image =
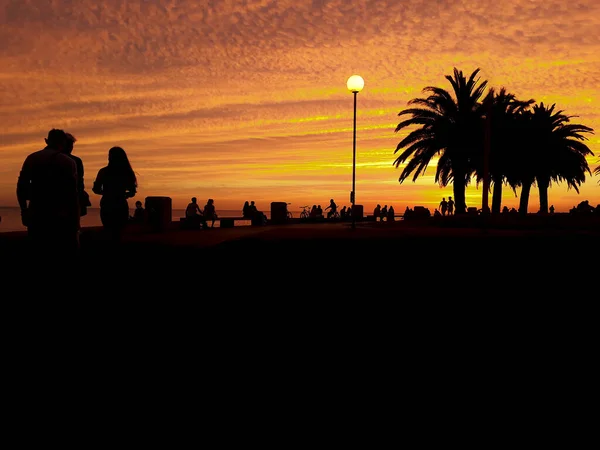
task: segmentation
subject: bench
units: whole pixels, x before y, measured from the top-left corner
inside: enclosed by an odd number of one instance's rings
[[[251,218],[240,216],[236,217],[218,217],[217,219],[219,222],[221,228],[229,228],[234,227],[235,221],[239,221],[243,220],[247,221],[252,219],[249,219]]]
[[[201,229],[202,225],[202,221],[198,220],[192,220],[189,218],[185,217],[181,217],[180,220],[180,228],[183,229]]]
[[[364,220],[374,222],[372,221],[377,221],[377,222],[381,221],[380,217],[378,215],[377,219],[374,215],[367,215]],[[394,214],[394,221],[403,219],[403,214]],[[387,216],[384,221],[387,222],[389,221]]]
[[[234,227],[235,221],[239,221],[243,220],[246,221],[250,221],[250,218],[241,216],[235,217],[217,217],[216,221],[218,221],[221,228],[229,228]],[[201,229],[201,221],[191,221],[186,217],[180,217],[180,225],[182,229]],[[212,223],[211,219],[207,220],[208,226]]]

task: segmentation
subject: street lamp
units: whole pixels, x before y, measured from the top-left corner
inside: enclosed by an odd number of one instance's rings
[[[357,100],[357,95],[364,87],[364,81],[362,77],[358,75],[352,75],[347,81],[347,87],[354,95],[354,110],[353,133],[353,157],[352,180],[352,189],[350,199],[352,206],[352,228],[355,229],[355,220],[356,216],[355,205],[355,182],[356,160],[356,122]]]

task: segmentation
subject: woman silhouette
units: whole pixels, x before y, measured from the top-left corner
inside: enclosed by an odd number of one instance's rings
[[[126,153],[122,147],[113,147],[109,150],[108,157],[108,165],[100,169],[94,182],[92,191],[96,194],[102,196],[100,203],[100,210],[101,220],[105,230],[108,231],[113,239],[119,240],[123,229],[127,224],[129,216],[129,207],[127,199],[135,196],[137,192],[137,180]]]

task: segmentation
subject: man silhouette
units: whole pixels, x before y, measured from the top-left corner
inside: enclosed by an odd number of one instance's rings
[[[17,183],[17,199],[21,209],[22,223],[28,230],[28,236],[33,253],[46,258],[76,256],[79,248],[80,211],[77,184],[77,167],[75,161],[64,153],[67,143],[67,137],[64,131],[59,129],[51,129],[46,140],[46,147],[27,156],[22,166]]]
[[[450,196],[447,203],[447,209],[448,215],[453,215],[454,213],[454,209],[455,203],[451,196]]]
[[[447,211],[448,203],[444,197],[440,203],[439,207],[440,207],[442,217],[443,216],[445,216]]]
[[[337,211],[337,205],[332,198],[331,200],[330,198],[330,204],[324,209],[326,210],[330,209],[329,210],[327,214],[327,218],[329,218],[332,216],[334,216]]]
[[[197,227],[202,226],[203,228],[207,228],[206,221],[202,211],[199,206],[197,202],[197,197],[192,197],[190,202],[187,207],[185,212],[186,218],[193,227]]]
[[[71,134],[66,132],[66,143],[64,151],[69,157],[75,161],[77,169],[77,185],[80,202],[80,216],[85,216],[87,213],[87,207],[91,205],[89,194],[85,191],[84,178],[84,168],[82,160],[77,156],[72,154],[74,143],[78,140]]]

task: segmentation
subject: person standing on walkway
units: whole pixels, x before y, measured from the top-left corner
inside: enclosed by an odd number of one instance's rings
[[[60,129],[52,129],[45,140],[46,147],[27,156],[19,173],[16,193],[21,212],[22,222],[27,228],[32,254],[46,258],[63,257],[69,258],[78,256],[79,246],[80,213],[77,183],[77,167],[75,161],[64,153],[67,143],[66,133]],[[35,257],[32,262],[40,262]]]
[[[137,179],[124,148],[118,147],[112,147],[108,153],[108,165],[100,169],[93,184],[93,192],[98,195],[102,196],[100,202],[100,213],[101,219],[104,229],[108,232],[110,237],[113,242],[119,242],[123,231],[129,220],[129,207],[127,199],[134,197],[137,192]]]
[[[391,221],[395,221],[395,211],[392,205],[390,205],[387,215],[387,220],[391,222]]]
[[[373,215],[374,221],[377,221],[378,219],[381,215],[381,208],[380,204],[377,204],[373,211]]]
[[[385,206],[382,209],[381,207],[380,216],[380,221],[383,222],[385,218],[386,220],[387,218],[388,210],[387,205],[383,205]]]

